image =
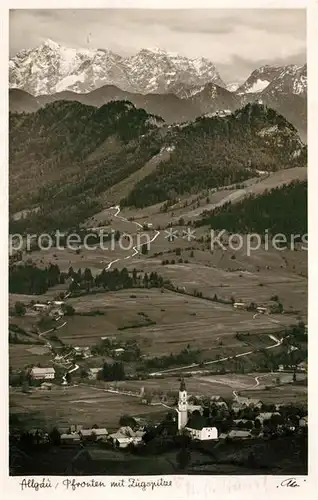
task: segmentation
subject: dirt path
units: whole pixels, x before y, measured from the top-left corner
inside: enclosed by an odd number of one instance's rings
[[[143,225],[138,222],[134,221],[130,221],[126,218],[120,215],[121,210],[119,205],[117,205],[109,208],[109,210],[116,210],[116,212],[113,216],[127,223],[135,224],[139,229],[143,229]],[[123,258],[117,258],[106,265],[105,270],[109,270],[112,266],[113,264],[118,262],[122,260],[126,260],[131,258],[138,254],[139,252],[139,248],[143,245],[141,244],[138,246],[133,246],[133,253]],[[155,234],[149,241],[149,243],[152,243],[159,236],[160,232],[161,231],[155,230]]]
[[[185,366],[173,368],[168,369],[157,372],[150,373],[150,376],[154,376],[161,375],[165,373],[180,371],[190,368],[198,367],[201,365],[198,363],[193,363],[193,364]],[[209,361],[202,364],[205,366],[207,366],[221,362],[226,361],[232,358],[233,356],[229,356],[217,360]],[[271,349],[279,346],[282,342],[282,340],[278,340],[277,338],[272,335],[268,336],[276,343],[270,346],[266,347],[264,348],[266,349]],[[234,358],[236,358],[246,356],[251,354],[255,352],[256,351],[246,351],[248,352],[241,353],[235,356],[234,357]]]

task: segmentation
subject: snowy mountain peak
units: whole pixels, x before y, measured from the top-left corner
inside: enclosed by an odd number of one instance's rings
[[[64,47],[49,39],[36,48],[20,52],[10,60],[9,67],[10,88],[18,88],[36,96],[42,94],[52,94],[66,90],[83,93],[89,92],[105,85],[113,85],[127,91],[144,94],[149,93],[163,93],[168,91],[171,86],[178,85],[199,86],[211,82],[221,86],[225,86],[212,62],[203,58],[191,59],[159,48],[143,49],[135,55],[125,58],[118,55],[106,49],[79,49]]]
[[[307,88],[307,74],[304,66],[299,66],[292,64],[291,65],[281,66],[277,66],[265,65],[253,71],[244,84],[237,89],[237,94],[260,93],[274,91],[287,91],[295,94],[304,92]]]
[[[235,82],[230,82],[226,85],[226,89],[231,92],[234,92],[240,87],[241,83]]]
[[[60,47],[60,45],[52,40],[48,38],[41,44],[43,47],[47,47],[53,50],[58,50]]]
[[[302,96],[307,93],[307,66],[306,64],[302,66],[296,65],[291,65],[283,67],[282,70],[279,74],[270,84],[266,89],[266,94],[289,93],[294,94]]]

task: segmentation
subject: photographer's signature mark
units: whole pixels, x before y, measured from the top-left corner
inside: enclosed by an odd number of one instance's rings
[[[296,488],[300,487],[300,484],[299,484],[297,479],[293,477],[285,479],[284,479],[277,488],[279,487],[283,487]],[[306,480],[302,480],[305,482],[306,482]]]

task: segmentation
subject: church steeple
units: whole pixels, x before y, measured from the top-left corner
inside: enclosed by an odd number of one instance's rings
[[[183,378],[181,380],[179,392],[178,411],[178,429],[180,430],[186,426],[188,419],[188,409],[187,394],[185,382]]]

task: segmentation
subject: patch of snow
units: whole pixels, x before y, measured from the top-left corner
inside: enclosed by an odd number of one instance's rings
[[[226,89],[231,92],[235,92],[239,87],[242,84],[235,82],[231,82],[226,85]]]
[[[203,86],[199,86],[201,87],[197,87],[192,89],[188,92],[188,97],[191,97],[203,91],[205,87]]]
[[[254,93],[263,91],[269,84],[270,82],[267,80],[258,79],[250,88],[251,89],[246,90],[246,93]]]
[[[78,82],[84,82],[85,78],[85,77],[84,73],[79,75],[69,75],[65,77],[60,81],[57,84],[55,88],[56,92],[61,92],[65,90],[70,86],[75,84]]]

